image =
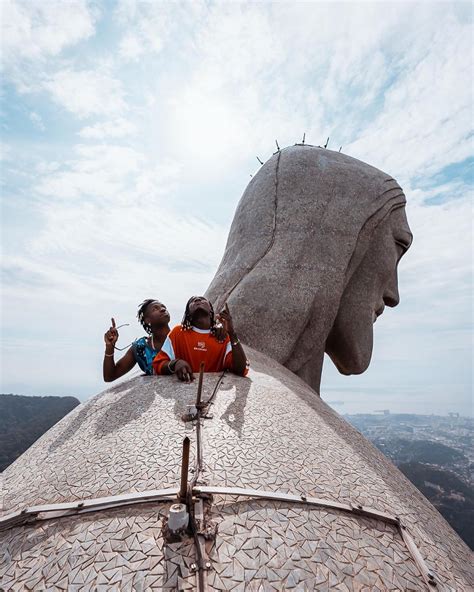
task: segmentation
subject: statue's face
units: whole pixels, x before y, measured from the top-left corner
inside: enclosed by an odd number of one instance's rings
[[[385,306],[394,307],[399,303],[397,268],[399,260],[409,247],[412,239],[406,216],[404,206],[392,211],[382,223],[378,225],[364,258],[353,274],[343,294],[335,321],[326,342],[326,351],[340,372],[344,374],[360,374],[366,370],[370,362],[373,345],[373,324],[383,312]]]

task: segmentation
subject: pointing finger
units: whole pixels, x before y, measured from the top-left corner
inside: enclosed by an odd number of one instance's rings
[[[114,318],[111,318],[112,327],[115,329],[116,325],[115,320]]]

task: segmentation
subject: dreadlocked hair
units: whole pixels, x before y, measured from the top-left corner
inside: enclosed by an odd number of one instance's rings
[[[152,334],[152,329],[150,324],[145,322],[144,317],[145,312],[148,305],[155,301],[157,299],[145,299],[139,306],[137,313],[137,318],[140,323],[148,334]]]
[[[191,302],[198,296],[192,296],[188,301],[186,305],[185,312],[181,324],[182,329],[186,331],[191,330],[192,326],[192,320],[191,315],[189,309]],[[216,328],[216,323],[215,319],[214,310],[211,302],[208,300],[210,307],[210,330],[211,334],[215,336]]]

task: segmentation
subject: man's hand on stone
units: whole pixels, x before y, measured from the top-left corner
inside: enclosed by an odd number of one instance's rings
[[[187,361],[181,359],[176,362],[175,367],[175,372],[179,380],[185,382],[192,382],[195,378],[192,371],[191,367]]]

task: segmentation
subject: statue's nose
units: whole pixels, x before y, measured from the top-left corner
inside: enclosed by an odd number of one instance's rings
[[[386,306],[391,307],[396,307],[400,301],[400,297],[398,287],[398,275],[396,267],[390,275],[390,279],[388,283],[385,287],[383,295],[383,300]]]
[[[391,307],[395,307],[399,304],[400,300],[399,292],[398,287],[395,283],[395,285],[386,290],[383,296],[383,300],[386,306]]]

